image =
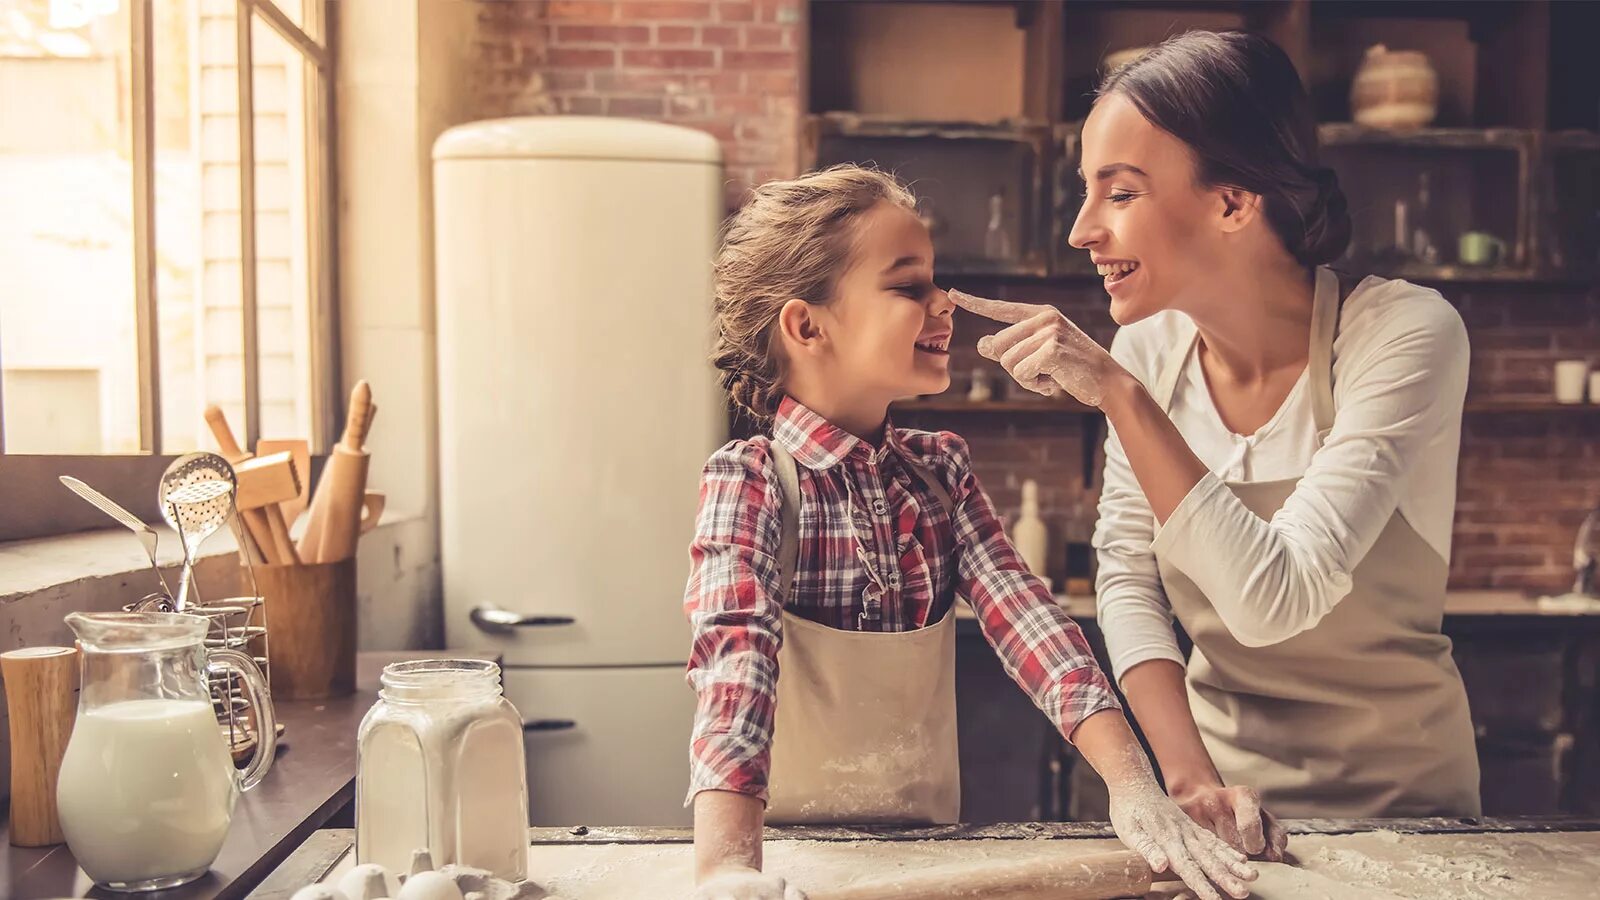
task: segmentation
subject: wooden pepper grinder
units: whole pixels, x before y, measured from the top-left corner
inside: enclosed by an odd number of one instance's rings
[[[0,654],[0,671],[3,675],[10,720],[11,762],[10,843],[22,847],[40,847],[64,843],[57,812],[57,778],[73,727],[76,710],[77,650],[69,647],[33,647]]]

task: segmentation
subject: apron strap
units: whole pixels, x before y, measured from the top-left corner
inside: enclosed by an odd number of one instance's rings
[[[1309,351],[1308,366],[1315,427],[1320,435],[1332,428],[1335,416],[1334,399],[1332,388],[1332,351],[1342,305],[1342,295],[1349,291],[1343,290],[1338,275],[1323,265],[1315,270],[1311,339]]]
[[[1157,380],[1153,396],[1159,407],[1166,412],[1170,412],[1170,406],[1176,385],[1198,341],[1198,330],[1187,316],[1184,316],[1182,325],[1168,352],[1166,362]]]
[[[770,441],[770,447],[781,493],[780,526],[778,598],[781,604],[787,600],[792,587],[797,568],[799,547],[798,524],[801,499],[796,464],[788,450],[776,441]]]

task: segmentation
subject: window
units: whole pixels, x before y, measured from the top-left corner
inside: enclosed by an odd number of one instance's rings
[[[321,0],[0,0],[0,238],[0,540],[100,525],[104,522],[48,508],[58,497],[33,482],[71,471],[133,508],[152,515],[159,458],[213,445],[201,414],[208,403],[221,406],[247,449],[261,436],[306,438],[325,450],[337,415],[334,308],[331,3]]]

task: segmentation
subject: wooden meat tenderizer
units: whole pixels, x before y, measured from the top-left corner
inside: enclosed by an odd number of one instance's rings
[[[364,380],[357,383],[352,391],[344,435],[330,455],[312,500],[307,528],[299,543],[300,556],[307,562],[330,563],[353,557],[360,534],[362,511],[366,502],[366,485],[370,456],[364,445],[377,409],[372,402],[370,385]]]
[[[287,528],[292,529],[296,521],[308,506],[311,492],[311,459],[309,442],[302,439],[259,439],[254,452],[258,458],[286,451],[292,454],[295,471],[301,483],[301,493],[295,498],[278,505]]]
[[[72,731],[76,712],[77,651],[69,647],[33,647],[0,654],[0,670],[3,674],[10,721],[11,763],[9,836],[12,845],[22,847],[44,847],[65,842],[58,818],[56,787],[62,760]]]
[[[264,509],[247,510],[239,508],[239,517],[244,525],[249,544],[253,545],[254,551],[253,556],[267,563],[277,563],[286,561],[277,558],[274,548],[272,528]],[[223,456],[232,465],[236,466],[251,458],[251,453],[243,450],[235,438],[224,413],[218,406],[213,404],[206,407],[204,417]],[[240,547],[241,554],[251,554],[251,547]]]
[[[285,451],[266,456],[260,456],[245,460],[234,467],[237,481],[236,504],[241,513],[264,512],[270,530],[271,546],[270,561],[278,565],[300,564],[301,560],[290,537],[287,525],[279,505],[300,495],[302,482],[290,451]]]
[[[988,860],[976,863],[934,867],[826,890],[806,889],[811,900],[969,900],[1099,900],[1146,896],[1156,877],[1144,859],[1127,850],[1075,856],[1067,846],[1054,842],[1043,845],[1041,858],[1029,860]],[[1160,879],[1176,878],[1163,873]]]

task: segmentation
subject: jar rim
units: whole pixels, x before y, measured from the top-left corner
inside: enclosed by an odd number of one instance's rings
[[[476,659],[428,659],[390,663],[384,667],[380,680],[385,687],[414,688],[441,686],[453,681],[498,679],[501,670],[499,665],[491,661]]]

